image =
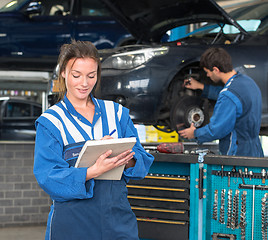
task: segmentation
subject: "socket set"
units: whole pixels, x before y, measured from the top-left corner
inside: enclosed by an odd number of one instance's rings
[[[210,206],[210,210],[208,215],[210,220],[206,221],[210,224],[210,232],[212,239],[227,239],[256,240],[267,240],[268,224],[268,181],[266,186],[266,181],[268,178],[267,169],[263,168],[252,168],[233,166],[211,166],[211,170],[207,180],[208,182],[212,183],[209,190],[211,192],[207,206]]]
[[[243,168],[236,169],[236,167],[234,167],[229,171],[223,171],[224,167],[222,164],[221,169],[222,170],[212,170],[212,174],[218,176],[231,178],[232,177],[240,177],[242,180],[245,185],[244,178],[255,179],[260,179],[262,180],[262,184],[265,184],[266,179],[268,179],[268,170],[267,172],[264,168],[259,171],[261,172],[253,172],[251,169],[249,172],[248,168],[244,168],[244,170],[241,169]]]

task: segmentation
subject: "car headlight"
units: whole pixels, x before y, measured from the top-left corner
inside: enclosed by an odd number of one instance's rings
[[[168,47],[162,47],[160,48],[150,48],[142,49],[134,51],[126,52],[118,54],[113,55],[107,58],[102,64],[102,68],[109,69],[122,69],[120,70],[127,69],[131,69],[139,66],[146,63],[155,57],[167,54],[168,52]]]

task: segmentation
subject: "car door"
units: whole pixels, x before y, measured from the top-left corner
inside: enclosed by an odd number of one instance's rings
[[[6,129],[14,129],[12,130],[19,129],[33,129],[34,127],[34,120],[36,120],[32,117],[31,110],[31,104],[20,102],[12,101],[12,100],[6,103],[4,115],[2,121],[3,119],[2,127]]]
[[[40,116],[42,112],[42,108],[40,104],[21,100],[13,99],[8,100],[0,101],[1,110],[0,133],[0,140],[34,140],[36,132],[35,129],[35,120]]]
[[[52,61],[55,65],[60,46],[65,43],[70,42],[72,29],[72,10],[71,8],[73,0],[32,0],[21,9],[20,10],[20,16],[12,19],[15,22],[10,22],[8,33],[9,31],[10,46],[11,50],[10,55],[13,59],[16,58],[16,61],[24,61],[26,57],[28,63],[40,64]]]

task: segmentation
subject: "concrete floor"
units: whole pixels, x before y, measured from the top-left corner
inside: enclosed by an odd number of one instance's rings
[[[44,240],[45,238],[45,233],[46,227],[44,226],[34,226],[28,227],[12,227],[0,228],[0,239],[3,240]]]

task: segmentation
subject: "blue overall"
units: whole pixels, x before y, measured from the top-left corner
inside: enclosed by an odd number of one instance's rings
[[[217,101],[215,105],[213,114],[210,120],[210,123],[203,127],[195,130],[194,134],[199,143],[209,142],[214,140],[219,139],[219,149],[222,155],[228,155],[246,156],[259,157],[264,157],[259,137],[259,133],[261,124],[262,104],[261,93],[259,88],[251,78],[238,72],[238,73],[229,79],[222,90],[219,93]],[[220,88],[206,85],[203,92],[203,96],[211,99],[215,98]]]
[[[95,106],[95,111],[92,124],[76,111],[65,95],[64,100],[51,107],[37,119],[36,124],[37,133],[36,135],[35,152],[34,173],[37,180],[42,189],[50,196],[53,201],[48,218],[46,235],[45,240],[76,240],[80,239],[91,240],[114,240],[118,239],[133,240],[138,240],[137,221],[128,201],[126,184],[129,179],[141,179],[146,176],[153,161],[153,156],[149,154],[144,150],[139,141],[137,132],[129,116],[129,111],[120,105],[111,101],[104,101],[91,97]],[[116,131],[113,135],[114,138],[132,137],[137,137],[137,142],[133,148],[136,163],[134,167],[125,169],[121,180],[117,181],[107,180],[97,180],[91,179],[86,182],[86,168],[73,168],[84,142],[88,140],[100,139],[104,136],[109,134],[114,128]]]

